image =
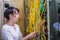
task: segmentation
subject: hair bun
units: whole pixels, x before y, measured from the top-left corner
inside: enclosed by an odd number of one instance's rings
[[[5,3],[4,7],[5,5],[5,8],[9,8],[9,6],[10,8],[9,3]]]

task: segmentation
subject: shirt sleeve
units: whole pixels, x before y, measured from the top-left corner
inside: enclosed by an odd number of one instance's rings
[[[4,39],[9,40],[13,40],[13,38],[11,34],[8,30],[4,29],[2,29],[2,37],[4,37]]]
[[[19,30],[19,40],[21,40],[23,37],[21,32]]]
[[[58,31],[58,24],[56,23],[54,24],[53,25],[54,30],[55,28],[55,31]]]

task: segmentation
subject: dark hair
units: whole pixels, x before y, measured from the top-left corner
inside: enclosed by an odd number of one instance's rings
[[[4,13],[4,17],[8,20],[9,20],[9,15],[12,14],[13,16],[14,12],[13,14],[15,8],[19,13],[19,9],[14,7],[10,7],[8,3],[5,3],[4,7],[5,5],[5,8],[7,8]]]
[[[19,10],[20,9],[16,8],[15,9],[19,12]]]
[[[60,13],[60,8],[58,8],[58,13]]]

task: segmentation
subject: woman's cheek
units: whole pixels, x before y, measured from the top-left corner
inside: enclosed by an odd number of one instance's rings
[[[17,19],[19,19],[19,15],[17,15]]]
[[[19,16],[18,18],[17,14],[15,20],[18,21],[19,20]]]

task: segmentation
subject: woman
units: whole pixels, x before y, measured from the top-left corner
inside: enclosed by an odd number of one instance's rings
[[[10,7],[9,4],[5,4],[6,9],[4,13],[4,17],[9,21],[4,25],[3,24],[2,31],[2,40],[27,40],[32,38],[36,36],[36,34],[37,33],[33,32],[25,37],[22,37],[22,34],[20,30],[18,25],[16,24],[15,23],[19,20],[19,16],[18,12],[19,14],[19,9],[18,9],[14,7]]]

